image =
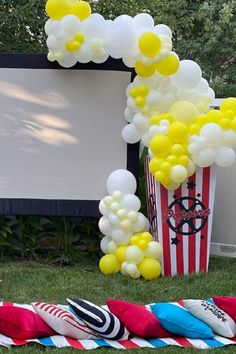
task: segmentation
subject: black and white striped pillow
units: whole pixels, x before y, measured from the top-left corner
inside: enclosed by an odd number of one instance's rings
[[[68,302],[76,315],[78,315],[87,325],[101,336],[101,337],[114,340],[125,340],[129,338],[129,333],[125,326],[123,325],[117,317],[110,312],[97,305],[93,304],[92,302],[80,299],[67,299]]]

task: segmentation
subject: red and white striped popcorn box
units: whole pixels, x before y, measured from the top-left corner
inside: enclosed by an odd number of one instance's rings
[[[156,180],[149,170],[149,157],[145,158],[145,170],[148,216],[150,223],[150,231],[156,241],[160,242],[163,248],[162,265],[162,275],[167,276],[182,275],[186,275],[190,273],[207,272],[208,268],[211,237],[213,214],[216,180],[216,170],[214,166],[205,168],[198,168],[195,174],[180,186],[180,188],[174,191],[169,191]]]

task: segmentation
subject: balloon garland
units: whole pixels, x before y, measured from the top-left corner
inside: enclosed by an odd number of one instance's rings
[[[48,61],[56,61],[65,68],[73,67],[77,62],[86,63],[92,61],[99,64],[104,62],[110,57],[122,60],[127,67],[134,68],[137,75],[132,83],[128,85],[126,92],[127,104],[124,114],[127,124],[121,133],[124,140],[131,144],[141,141],[149,150],[151,172],[160,183],[170,190],[175,190],[189,177],[194,174],[197,167],[207,167],[213,164],[223,167],[231,166],[235,159],[235,153],[232,147],[236,145],[236,98],[229,98],[223,101],[219,110],[211,110],[210,106],[214,100],[215,96],[206,79],[202,78],[202,71],[197,63],[191,60],[180,60],[172,47],[172,34],[170,28],[163,24],[155,25],[153,19],[149,14],[141,13],[133,17],[122,15],[113,20],[105,20],[100,14],[92,13],[90,5],[86,1],[70,0],[47,0],[46,11],[50,19],[45,23],[45,30],[47,35]],[[120,272],[137,279],[140,275],[148,279],[154,279],[160,275],[160,246],[152,240],[152,236],[146,231],[147,219],[138,211],[141,205],[139,199],[134,195],[136,188],[134,177],[124,170],[117,170],[110,175],[107,182],[107,188],[109,195],[100,202],[100,211],[103,215],[99,222],[100,231],[105,235],[101,242],[101,248],[106,255],[100,260],[100,269],[105,274]]]

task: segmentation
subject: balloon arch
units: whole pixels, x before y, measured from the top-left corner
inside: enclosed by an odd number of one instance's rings
[[[57,61],[62,66],[68,68],[73,67],[77,62],[84,63],[93,62],[98,64],[105,62],[108,58],[121,59],[127,67],[134,68],[137,75],[126,89],[127,105],[124,114],[127,124],[121,132],[123,139],[130,144],[140,142],[148,148],[150,159],[150,170],[156,180],[170,190],[175,190],[189,177],[194,174],[197,167],[203,168],[215,164],[222,167],[230,166],[235,161],[235,153],[232,148],[236,143],[236,98],[229,98],[223,101],[219,110],[211,109],[215,96],[214,92],[202,75],[201,69],[197,63],[191,60],[180,60],[172,47],[172,34],[170,28],[164,24],[155,24],[150,14],[142,13],[133,17],[122,15],[113,20],[106,20],[99,14],[91,12],[90,6],[86,1],[70,0],[47,0],[46,11],[50,19],[45,23],[45,30],[47,35],[48,61]],[[100,269],[105,274],[121,272],[134,278],[142,276],[147,279],[154,279],[160,275],[160,266],[161,248],[148,231],[148,221],[139,210],[141,205],[139,199],[135,196],[136,182],[132,174],[124,170],[117,170],[110,175],[107,181],[108,196],[101,201],[99,208],[103,216],[99,222],[100,231],[105,235],[101,242],[102,251],[106,254],[100,261]]]

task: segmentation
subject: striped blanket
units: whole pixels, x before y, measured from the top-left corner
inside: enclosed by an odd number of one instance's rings
[[[204,340],[179,337],[167,338],[161,338],[145,340],[134,336],[132,339],[123,341],[116,341],[104,339],[88,340],[77,340],[66,337],[60,335],[56,335],[51,337],[37,339],[21,340],[10,338],[0,334],[0,346],[5,346],[5,347],[25,345],[29,343],[37,343],[44,346],[60,348],[67,347],[71,347],[82,350],[89,350],[101,347],[108,347],[118,349],[126,349],[149,348],[158,348],[165,347],[170,345],[174,346],[201,349],[217,348],[236,344],[236,337],[232,339],[228,339],[223,337],[217,336],[211,339]],[[34,311],[33,307],[31,305],[13,304],[11,305],[22,307]],[[0,303],[1,307],[8,303]],[[69,308],[66,305],[65,308]]]

